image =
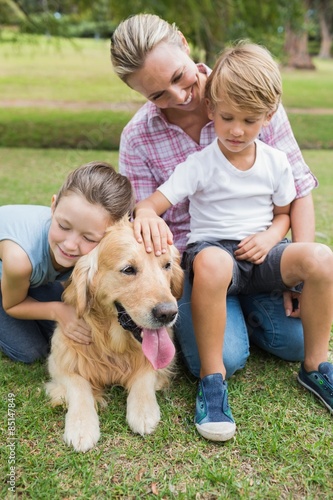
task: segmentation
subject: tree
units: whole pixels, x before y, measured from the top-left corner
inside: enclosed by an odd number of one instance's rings
[[[298,21],[295,25],[295,18],[289,18],[286,26],[285,49],[287,57],[287,65],[294,68],[301,69],[316,69],[309,54],[308,47],[309,12],[310,8],[311,0],[302,0],[302,3],[298,4],[294,1],[294,8],[303,10],[303,22],[301,25]]]
[[[321,35],[321,42],[319,56],[321,58],[331,58],[331,50],[333,38],[332,36],[333,22],[333,0],[317,0],[318,15]]]

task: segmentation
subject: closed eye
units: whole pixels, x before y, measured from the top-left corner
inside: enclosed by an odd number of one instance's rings
[[[137,273],[137,269],[133,266],[127,265],[129,266],[125,266],[120,272],[126,275],[136,275]]]

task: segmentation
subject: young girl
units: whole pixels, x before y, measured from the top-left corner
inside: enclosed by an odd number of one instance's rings
[[[70,275],[75,264],[81,256],[90,252],[101,240],[107,228],[131,210],[133,206],[133,196],[130,181],[124,176],[116,172],[111,165],[101,162],[91,162],[76,169],[70,174],[57,195],[53,195],[51,207],[24,205],[0,206],[0,349],[13,360],[28,363],[47,356],[55,323],[59,322],[67,336],[79,342],[88,344],[90,340],[90,331],[84,321],[77,318],[74,308],[61,302],[63,283]]]
[[[214,123],[217,139],[203,150],[192,155],[184,162],[178,165],[172,175],[148,198],[138,203],[136,208],[135,229],[138,242],[143,238],[148,252],[154,247],[157,256],[163,252],[167,242],[172,243],[170,231],[162,219],[156,217],[185,198],[189,197],[191,221],[188,243],[184,256],[184,264],[193,282],[191,302],[194,327],[201,363],[195,420],[197,431],[207,439],[222,441],[229,439],[234,435],[236,428],[228,402],[227,386],[225,382],[226,369],[221,358],[226,320],[226,295],[257,293],[279,293],[303,283],[301,298],[301,314],[305,343],[305,358],[298,375],[299,382],[318,397],[333,414],[333,365],[327,361],[333,313],[333,253],[327,246],[317,243],[291,243],[283,239],[290,228],[290,205],[296,194],[291,168],[284,153],[257,140],[260,129],[268,125],[277,109],[282,92],[282,84],[278,66],[264,48],[254,44],[240,43],[234,47],[225,50],[218,60],[206,84],[208,112]]]

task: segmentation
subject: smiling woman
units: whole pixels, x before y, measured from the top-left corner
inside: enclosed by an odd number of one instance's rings
[[[67,336],[85,344],[90,342],[90,330],[83,320],[78,318],[73,308],[61,302],[63,288],[62,284],[70,275],[74,266],[80,257],[90,252],[99,243],[108,227],[131,211],[133,203],[132,189],[130,183],[126,177],[116,172],[110,164],[98,162],[91,162],[70,173],[58,194],[53,196],[52,207],[29,205],[10,205],[0,207],[0,277],[1,281],[0,328],[0,349],[13,359],[29,363],[47,355],[55,321],[62,324]]]
[[[148,14],[138,14],[125,20],[116,28],[111,41],[111,58],[114,70],[122,80],[134,90],[144,95],[148,100],[123,130],[120,143],[119,158],[120,171],[130,178],[138,201],[147,198],[170,177],[177,165],[185,161],[189,155],[202,150],[216,139],[213,123],[209,116],[204,94],[206,82],[211,70],[204,63],[194,64],[189,54],[189,48],[185,38],[175,25],[171,25],[157,16]],[[243,368],[249,355],[249,340],[247,326],[251,334],[251,341],[266,351],[288,360],[301,360],[303,356],[303,332],[299,318],[290,317],[290,296],[286,301],[286,313],[282,294],[272,300],[271,293],[257,295],[233,296],[227,298],[227,321],[224,340],[223,357],[228,379],[236,370]],[[297,195],[292,203],[291,214],[292,235],[295,240],[312,240],[314,236],[314,216],[311,191],[318,183],[305,162],[294,138],[284,107],[280,104],[269,124],[258,132],[261,141],[285,152],[290,162]],[[184,293],[180,303],[180,318],[175,331],[187,365],[195,376],[200,376],[200,362],[192,322],[191,300],[192,290],[189,280],[185,279]],[[163,217],[172,232],[175,244],[182,253],[185,249],[190,223],[189,205],[187,198],[168,209]]]

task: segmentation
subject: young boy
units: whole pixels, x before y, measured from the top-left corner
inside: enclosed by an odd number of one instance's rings
[[[195,420],[198,432],[207,439],[224,442],[234,436],[236,428],[228,402],[227,385],[225,381],[225,369],[221,356],[226,318],[226,294],[265,292],[280,293],[302,283],[301,314],[305,343],[305,359],[301,366],[298,378],[299,382],[319,397],[329,410],[333,413],[333,364],[326,362],[332,319],[333,289],[333,253],[328,247],[315,243],[290,243],[283,239],[289,228],[290,203],[296,195],[290,167],[284,153],[269,147],[257,140],[260,129],[268,124],[277,108],[282,94],[281,76],[277,65],[267,51],[258,45],[241,42],[234,47],[225,50],[218,60],[206,84],[206,99],[210,117],[214,122],[217,140],[202,151],[189,156],[185,162],[177,166],[173,174],[153,195],[137,204],[135,215],[135,230],[137,239],[144,242],[147,250],[159,255],[172,240],[172,235],[162,219],[155,216],[162,214],[171,206],[189,197],[191,224],[187,248],[184,257],[184,265],[189,271],[193,284],[191,302],[194,326],[201,365]]]

